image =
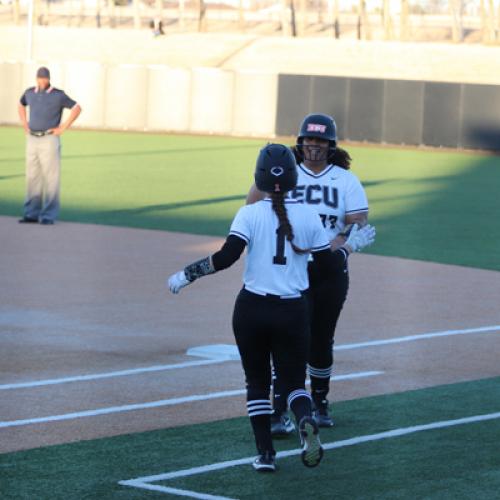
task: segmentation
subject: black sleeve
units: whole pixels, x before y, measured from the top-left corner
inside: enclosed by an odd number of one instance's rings
[[[233,235],[229,235],[221,249],[210,257],[206,257],[191,264],[185,267],[184,272],[188,281],[192,282],[204,276],[211,274],[229,267],[237,261],[241,255],[247,243],[242,239]]]
[[[26,97],[26,90],[21,97],[20,100],[20,104],[25,107],[28,105]]]
[[[329,248],[312,254],[314,261],[319,268],[319,273],[327,279],[337,271],[344,267],[348,257],[348,253],[344,248],[340,248],[332,252]]]
[[[238,260],[245,249],[246,243],[243,239],[233,235],[229,235],[221,249],[212,255],[212,261],[215,272],[228,268]]]

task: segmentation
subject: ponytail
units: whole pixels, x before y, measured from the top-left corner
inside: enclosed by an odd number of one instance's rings
[[[310,249],[305,250],[300,248],[296,246],[293,242],[294,237],[293,228],[288,218],[287,210],[285,204],[284,198],[284,194],[280,192],[276,192],[271,194],[272,203],[272,207],[278,219],[279,223],[279,228],[283,230],[286,238],[290,243],[294,251],[299,254],[306,254],[310,252]]]

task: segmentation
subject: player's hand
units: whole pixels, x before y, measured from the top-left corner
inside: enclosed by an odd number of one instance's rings
[[[375,241],[376,231],[374,227],[369,224],[361,228],[359,228],[358,224],[354,224],[344,245],[350,249],[353,252],[361,251],[361,250],[370,245]]]
[[[179,294],[180,290],[191,283],[186,277],[184,271],[179,271],[169,277],[167,285],[171,292],[175,294]]]

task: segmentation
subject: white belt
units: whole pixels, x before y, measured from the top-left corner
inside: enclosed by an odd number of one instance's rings
[[[298,292],[298,293],[287,295],[282,295],[272,294],[256,290],[245,285],[244,288],[245,289],[250,292],[258,295],[263,296],[272,297],[282,299],[297,299],[302,297],[303,293]]]

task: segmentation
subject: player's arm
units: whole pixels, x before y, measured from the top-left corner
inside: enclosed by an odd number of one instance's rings
[[[328,249],[313,253],[313,258],[320,268],[322,274],[326,281],[336,271],[342,268],[345,264],[349,255],[354,252],[360,251],[371,244],[375,241],[376,232],[373,226],[367,225],[361,228],[355,223],[352,227],[345,241],[339,248],[332,252],[330,249]]]
[[[364,188],[358,178],[354,175],[349,175],[346,180],[345,193],[344,197],[345,201],[345,228],[344,232],[348,233],[353,224],[358,224],[359,227],[365,227],[368,223],[368,200]],[[332,251],[338,248],[342,245],[345,235],[339,234],[331,243]]]
[[[249,205],[257,202],[260,201],[265,198],[265,193],[261,192],[263,191],[258,190],[255,184],[253,184],[250,189],[246,199],[246,204]]]
[[[362,227],[368,224],[368,211],[364,211],[360,212],[347,214],[346,213],[345,220],[346,225],[357,224],[358,224],[358,226]]]
[[[356,224],[360,227],[365,227],[368,223],[368,211],[359,212],[350,214],[346,214],[345,219],[345,226],[344,230],[335,237],[331,242],[331,250],[334,251],[341,247],[345,243],[347,234],[353,225]]]
[[[230,234],[227,238],[221,249],[212,255],[197,261],[187,266],[182,270],[172,275],[168,280],[168,287],[172,293],[177,294],[183,288],[201,277],[206,276],[227,268],[234,264],[240,257],[244,250],[247,243],[243,238]]]

